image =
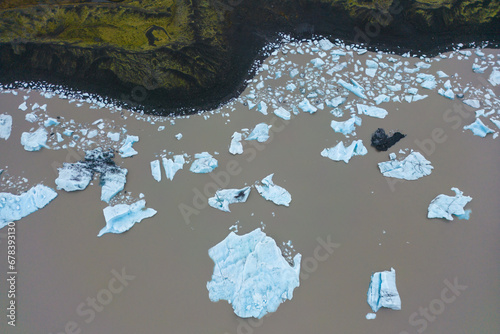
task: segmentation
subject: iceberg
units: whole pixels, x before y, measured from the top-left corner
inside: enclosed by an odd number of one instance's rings
[[[10,137],[12,128],[12,116],[7,114],[0,114],[0,139],[4,139],[6,140]]]
[[[378,96],[374,98],[375,103],[378,105],[383,102],[388,102],[390,101],[390,97],[384,94],[382,94],[378,95]]]
[[[260,195],[267,200],[271,201],[277,205],[289,206],[292,198],[290,193],[285,189],[281,187],[274,184],[272,180],[274,173],[272,173],[264,178],[262,181],[262,185],[255,185],[256,188]]]
[[[467,100],[463,100],[463,103],[471,107],[476,108],[476,109],[480,107],[480,103],[479,100],[475,99],[465,99]]]
[[[311,62],[315,68],[321,69],[324,64],[325,66],[325,62],[320,58],[315,58],[311,60]]]
[[[492,119],[489,120],[493,123],[500,129],[500,120]]]
[[[429,161],[425,159],[421,153],[415,151],[412,152],[405,158],[402,161],[396,160],[396,155],[393,153],[390,154],[391,161],[382,162],[378,163],[379,168],[381,172],[384,176],[408,180],[416,180],[424,176],[430,175],[433,168],[434,168]]]
[[[451,89],[447,89],[446,91],[442,88],[441,87],[438,91],[439,94],[449,99],[453,100],[455,95],[453,91]]]
[[[183,166],[185,162],[184,156],[182,155],[175,155],[173,156],[174,160],[170,159],[162,158],[164,169],[166,176],[169,180],[173,180],[174,177],[177,171],[183,169]]]
[[[455,192],[455,196],[450,196],[441,194],[432,200],[428,208],[428,218],[444,218],[448,220],[453,220],[453,215],[457,216],[460,219],[464,218],[468,220],[468,214],[466,218],[465,215],[468,213],[464,210],[464,206],[472,200],[472,198],[468,196],[463,196],[463,192],[454,187],[450,189]]]
[[[285,120],[290,120],[291,116],[291,113],[283,108],[284,107],[279,107],[278,109],[274,110],[274,114],[279,117]]]
[[[257,104],[257,110],[263,114],[265,115],[269,114],[267,112],[267,106],[265,102],[263,101],[262,101]]]
[[[43,208],[55,198],[57,197],[57,193],[52,189],[42,184],[38,184],[27,191],[19,195],[14,195],[10,193],[0,193],[0,229],[6,226],[10,222],[19,220],[38,210]]]
[[[379,118],[385,118],[385,117],[388,113],[385,109],[373,106],[370,106],[362,104],[357,104],[357,109],[359,114],[364,114],[368,116]]]
[[[103,170],[101,170],[100,182],[101,188],[101,200],[105,202],[109,202],[116,194],[123,190],[126,183],[126,176],[129,170],[113,165],[112,166],[108,166]]]
[[[122,146],[119,150],[119,153],[122,158],[132,157],[138,153],[132,146],[135,143],[139,141],[139,136],[128,135],[127,136]]]
[[[242,138],[242,134],[238,132],[234,132],[231,138],[232,138],[229,149],[229,152],[234,155],[243,153],[243,146],[241,142]]]
[[[496,86],[500,84],[500,71],[496,69],[494,69],[490,75],[488,81],[494,86]]]
[[[116,142],[119,141],[120,135],[120,133],[118,132],[108,132],[107,135],[107,137],[111,139],[111,140]]]
[[[333,48],[334,46],[333,42],[332,44],[328,39],[323,39],[318,42],[319,46],[323,51],[327,51]]]
[[[355,81],[352,79],[350,79],[351,83],[346,83],[343,79],[339,79],[338,82],[341,86],[348,90],[357,96],[364,99],[368,99],[364,93],[364,88]]]
[[[156,159],[158,160],[155,160],[150,162],[151,170],[152,175],[154,179],[158,182],[162,181],[161,180],[161,173],[160,164],[160,160]]]
[[[155,215],[157,211],[151,208],[145,208],[146,200],[140,200],[129,205],[127,204],[120,204],[113,206],[109,206],[103,209],[106,225],[99,233],[98,236],[99,237],[106,233],[122,233],[129,230],[135,223],[139,223],[144,219],[149,218]]]
[[[48,132],[41,126],[39,129],[33,132],[23,132],[21,138],[21,143],[26,151],[39,151],[42,147],[49,148],[46,144],[48,137]]]
[[[474,122],[468,125],[464,126],[464,130],[470,130],[472,131],[474,135],[479,136],[484,138],[487,134],[492,133],[494,133],[494,131],[486,126],[478,117]]]
[[[367,320],[371,320],[376,318],[376,314],[374,313],[367,313],[365,317]]]
[[[57,119],[53,118],[51,118],[49,117],[46,121],[45,119],[44,125],[45,127],[56,126],[60,124],[60,123]]]
[[[222,300],[226,300],[231,304],[236,315],[242,318],[261,318],[268,313],[275,312],[281,303],[288,299],[293,299],[293,290],[300,285],[299,277],[300,271],[301,254],[296,254],[293,259],[293,267],[286,261],[275,241],[258,228],[250,233],[240,236],[232,232],[221,242],[209,249],[208,254],[214,262],[214,267],[211,281],[207,282],[210,301],[215,302]]]
[[[341,133],[345,135],[351,134],[355,129],[355,125],[356,125],[360,126],[362,122],[361,118],[357,117],[358,116],[353,115],[350,119],[342,122],[338,122],[334,120],[331,121],[331,126],[334,131],[338,133],[340,132]]]
[[[62,189],[68,192],[84,190],[89,184],[93,178],[94,173],[93,170],[89,169],[87,164],[84,162],[78,162],[74,163],[63,163],[63,167],[58,169],[59,175],[55,182],[57,186],[57,189]]]
[[[269,130],[271,127],[271,125],[267,125],[266,123],[260,123],[255,126],[255,127],[250,134],[246,139],[247,140],[256,140],[259,142],[264,142],[268,140],[269,138]]]
[[[190,171],[194,173],[209,173],[218,167],[218,162],[212,155],[207,152],[204,152],[195,154],[195,155],[196,160],[192,164],[190,168]]]
[[[367,155],[367,148],[363,145],[362,140],[356,140],[351,143],[347,148],[342,141],[338,143],[335,147],[330,148],[326,148],[321,152],[321,156],[326,157],[332,160],[337,161],[343,161],[347,164],[353,156],[360,155]]]
[[[309,100],[306,98],[304,98],[297,106],[305,112],[311,113],[311,114],[316,112],[317,110],[317,108],[310,104]]]
[[[367,295],[367,301],[373,312],[377,312],[382,307],[389,308],[395,310],[401,310],[401,300],[396,285],[396,273],[393,267],[390,271],[376,272],[372,274],[370,284]]]
[[[214,196],[208,199],[208,204],[212,207],[226,212],[230,212],[229,208],[229,204],[246,202],[250,193],[251,189],[250,187],[246,187],[241,189],[223,189],[217,190]]]
[[[330,100],[325,100],[325,102],[328,107],[335,108],[342,104],[346,101],[346,98],[342,97],[341,95]]]

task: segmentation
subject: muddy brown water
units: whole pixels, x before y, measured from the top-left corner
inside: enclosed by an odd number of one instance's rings
[[[36,92],[19,91],[19,95],[1,94],[0,112],[12,114],[14,126],[9,140],[0,142],[0,167],[8,166],[7,173],[28,178],[30,187],[40,182],[55,189],[54,162],[75,161],[70,150],[25,152],[19,142],[20,134],[33,126],[17,108],[27,94],[31,103],[48,104],[47,113],[86,124],[101,118],[114,121],[118,127],[127,124],[128,133],[141,137],[134,147],[139,153],[133,158],[116,158],[117,163],[129,169],[127,188],[135,199],[143,192],[148,206],[159,211],[155,217],[143,221],[124,234],[95,237],[105,224],[97,179],[85,191],[70,193],[58,190],[58,197],[45,208],[16,223],[17,251],[17,326],[7,326],[7,247],[5,238],[0,239],[0,332],[26,334],[71,333],[108,334],[163,333],[395,333],[499,333],[500,272],[499,255],[500,139],[480,138],[451,126],[441,115],[455,103],[432,92],[427,99],[413,103],[384,103],[389,114],[384,120],[364,117],[355,139],[362,139],[369,152],[366,156],[352,158],[348,165],[321,157],[320,151],[346,138],[341,134],[333,132],[328,123],[334,118],[326,109],[313,115],[302,113],[287,123],[271,115],[265,116],[238,103],[227,118],[218,113],[207,119],[199,115],[177,120],[175,126],[167,122],[152,124],[130,117],[124,121],[118,113],[92,109],[86,104],[79,108],[65,100],[43,98]],[[241,235],[265,224],[264,231],[281,245],[291,239],[295,251],[302,254],[302,280],[292,299],[282,304],[276,312],[259,320],[238,319],[228,302],[211,303],[205,283],[211,279],[213,264],[207,253],[208,249],[223,240],[237,220]],[[291,207],[279,207],[265,200],[253,188],[247,203],[231,205],[230,214],[206,206],[206,200],[195,203],[197,193],[213,195],[216,176],[228,188],[239,188],[263,178],[275,172],[274,181],[292,194]],[[179,154],[218,151],[219,166],[211,175],[190,173],[188,164],[170,181],[164,177],[158,184],[151,176],[149,163],[164,149]],[[376,163],[388,160],[388,153],[407,148],[422,152],[435,168],[431,175],[415,181],[394,182],[380,174]],[[365,314],[372,311],[365,300],[371,273],[392,268],[397,271],[397,285],[402,301],[402,311],[380,309],[375,320],[365,320]],[[426,219],[428,203],[439,193],[452,195],[450,187],[458,187],[474,200],[466,206],[472,210],[470,221]],[[270,140],[262,144],[246,143],[243,156],[231,156],[227,150],[232,132],[274,119],[275,128]],[[377,152],[369,146],[370,135],[378,127],[400,130],[409,135],[387,152]],[[474,74],[459,61],[447,60],[432,66],[448,73],[460,72],[463,80],[482,87]],[[441,128],[446,139],[424,152],[416,143],[432,137],[432,130]],[[115,275],[123,270],[130,276],[121,290]],[[335,244],[330,255],[317,247],[329,241]],[[188,206],[195,210],[187,221],[179,208]],[[87,298],[101,298],[95,311],[91,311]],[[462,287],[454,294],[445,288],[456,281]],[[473,116],[460,120],[462,126],[473,121]],[[173,136],[180,132],[184,135],[180,141]],[[158,125],[164,125],[166,130],[157,132]]]

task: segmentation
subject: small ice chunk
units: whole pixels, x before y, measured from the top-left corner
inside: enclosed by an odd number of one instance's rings
[[[271,126],[272,125],[268,125],[265,123],[260,123],[255,126],[255,127],[250,134],[246,139],[247,140],[256,140],[259,142],[264,142],[268,140],[269,138],[269,130]]]
[[[472,65],[472,69],[474,73],[476,73],[483,74],[488,67],[489,66],[482,67],[478,64],[477,63],[473,63]]]
[[[478,108],[480,107],[480,103],[479,100],[475,99],[465,99],[467,100],[463,100],[463,103],[469,106],[474,108]]]
[[[496,69],[494,69],[490,75],[488,81],[494,86],[496,86],[500,84],[500,71]]]
[[[287,83],[286,90],[293,92],[296,88],[296,85],[292,83],[289,83],[288,85]]]
[[[355,115],[353,115],[350,119],[342,122],[338,122],[334,120],[331,121],[331,125],[332,129],[336,132],[339,132],[345,135],[347,135],[351,133],[355,130],[355,125],[356,125],[360,126],[362,122],[361,118],[360,118]]]
[[[183,165],[185,164],[185,160],[183,155],[173,155],[173,160],[171,159],[162,158],[163,165],[166,176],[169,180],[173,180],[174,177],[177,171],[183,169]]]
[[[449,77],[445,72],[441,71],[437,71],[436,74],[437,74],[439,78],[444,78]]]
[[[421,83],[421,87],[431,90],[435,88],[437,86],[436,81],[432,80],[426,80]]]
[[[444,84],[444,88],[446,89],[450,89],[452,88],[450,80],[447,80]]]
[[[175,135],[175,138],[178,140],[182,139],[183,135],[182,133],[179,133]]]
[[[325,62],[320,58],[315,58],[311,60],[311,62],[315,68],[321,69],[324,64],[325,66]]]
[[[384,94],[381,94],[377,96],[374,100],[377,105],[378,105],[383,102],[390,102],[390,97]]]
[[[432,200],[428,208],[428,218],[444,218],[448,220],[453,220],[453,215],[458,216],[465,215],[464,206],[472,200],[472,198],[468,196],[463,196],[463,192],[454,187],[450,189],[455,192],[455,196],[450,196],[441,194]]]
[[[470,130],[472,131],[474,135],[479,136],[484,138],[487,134],[492,133],[494,133],[494,131],[486,126],[478,117],[474,122],[468,125],[464,126],[464,130]]]
[[[92,179],[94,174],[92,170],[88,168],[87,164],[83,162],[78,162],[74,163],[63,163],[63,167],[58,169],[59,174],[57,179],[55,181],[58,189],[62,189],[68,192],[84,190],[88,186]]]
[[[120,149],[119,148],[119,153],[122,158],[132,157],[138,153],[132,146],[135,143],[139,141],[139,136],[128,135],[127,136]]]
[[[274,110],[274,114],[279,117],[285,120],[290,120],[291,116],[291,113],[282,107],[278,107],[280,108]]]
[[[395,92],[400,91],[402,88],[403,87],[399,84],[395,84],[397,85],[387,85],[387,88],[392,91]]]
[[[214,262],[214,267],[211,281],[207,282],[210,301],[215,302],[222,300],[226,300],[231,304],[236,315],[242,318],[261,318],[268,313],[276,311],[280,304],[286,300],[293,298],[293,290],[301,284],[299,279],[300,271],[301,254],[296,254],[293,259],[293,268],[284,258],[274,239],[270,238],[259,228],[249,233],[240,236],[232,232],[221,242],[209,249],[208,254]]]
[[[371,320],[376,318],[376,314],[374,313],[367,313],[365,317],[366,317],[367,320]]]
[[[66,129],[63,131],[63,135],[70,137],[74,132],[74,131],[69,129]]]
[[[441,87],[438,91],[438,95],[439,94],[449,99],[453,100],[455,95],[453,91],[451,89],[447,89],[446,91],[442,88]]]
[[[267,106],[265,102],[263,101],[262,101],[257,104],[257,110],[263,114],[265,115],[269,114],[267,112]]]
[[[6,140],[10,137],[12,128],[12,116],[8,114],[0,114],[0,139],[4,139]]]
[[[333,48],[334,46],[333,42],[332,44],[328,39],[323,39],[318,42],[319,46],[322,50],[327,51]]]
[[[425,159],[421,153],[415,151],[412,152],[405,158],[402,161],[396,160],[396,155],[392,153],[390,156],[391,160],[389,161],[377,163],[382,174],[387,177],[391,177],[400,179],[411,180],[416,180],[424,176],[430,175],[433,168],[434,168],[429,161]]]
[[[332,160],[337,161],[343,161],[347,164],[353,156],[360,155],[367,155],[367,148],[363,145],[362,140],[356,140],[351,143],[347,148],[342,141],[338,143],[335,147],[330,148],[326,148],[321,152],[321,156],[326,157]]]
[[[19,220],[38,210],[43,208],[55,198],[57,194],[54,190],[42,184],[38,184],[27,191],[19,195],[14,195],[10,193],[0,193],[0,229],[6,226],[10,222]]]
[[[385,109],[373,106],[370,106],[362,104],[357,104],[357,107],[358,113],[367,115],[372,117],[381,118],[385,118],[385,117],[388,113]]]
[[[229,208],[229,204],[246,202],[250,193],[251,187],[247,187],[240,189],[221,189],[217,190],[214,196],[208,199],[208,204],[212,207],[226,212],[230,212]]]
[[[34,113],[27,113],[25,116],[25,120],[31,123],[36,123],[34,122],[38,121],[38,116]]]
[[[23,110],[21,111],[26,111],[28,108],[26,102],[24,102],[20,105],[19,105],[18,109]]]
[[[299,73],[298,69],[295,68],[291,70],[290,73],[290,77],[293,78],[299,74]]]
[[[302,109],[305,112],[311,113],[311,114],[316,112],[317,110],[317,108],[310,104],[309,100],[306,98],[304,98],[298,105],[298,107]]]
[[[160,162],[158,159],[150,162],[151,170],[152,175],[154,179],[158,182],[162,181],[161,180],[161,175]]]
[[[493,122],[500,130],[500,120],[492,119],[490,119],[492,123]]]
[[[367,295],[367,302],[375,313],[382,307],[389,308],[395,310],[401,310],[401,300],[396,285],[396,273],[393,267],[390,271],[376,272],[372,274],[370,284]]]
[[[41,126],[39,129],[33,132],[23,132],[21,138],[21,143],[26,151],[39,151],[42,147],[49,148],[46,144],[48,137],[48,132]]]
[[[285,189],[281,187],[274,184],[272,180],[274,173],[272,173],[264,178],[261,185],[256,184],[255,186],[260,195],[267,200],[271,201],[277,205],[281,205],[288,206],[292,199],[290,193]]]
[[[231,138],[232,138],[229,149],[229,152],[234,155],[243,153],[243,146],[241,142],[242,138],[242,134],[238,132],[234,132]]]
[[[191,164],[190,171],[194,173],[209,173],[218,167],[218,162],[212,155],[207,152],[201,152],[203,153],[199,153],[195,154],[195,156],[196,160]]]
[[[346,98],[342,97],[341,95],[330,100],[325,100],[325,103],[328,107],[335,108],[342,104],[346,101]]]
[[[51,118],[49,117],[46,121],[45,119],[44,125],[45,127],[56,126],[60,124],[60,123],[57,119],[53,118]]]
[[[348,83],[343,80],[344,79],[339,79],[338,82],[341,86],[348,90],[357,96],[364,99],[367,99],[366,95],[364,93],[364,88],[358,84],[352,79],[351,78],[351,83]]]
[[[158,212],[151,208],[145,208],[146,200],[140,200],[129,205],[127,204],[120,204],[113,206],[109,206],[103,209],[104,216],[106,221],[106,226],[99,231],[98,237],[99,237],[106,233],[122,233],[129,230],[135,223],[140,223],[143,219],[152,217]]]
[[[120,135],[120,133],[118,132],[108,132],[107,135],[107,137],[111,139],[111,140],[116,142],[119,141]]]

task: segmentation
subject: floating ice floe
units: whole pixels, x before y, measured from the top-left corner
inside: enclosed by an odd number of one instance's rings
[[[430,161],[426,160],[422,154],[418,152],[414,151],[401,161],[396,159],[396,154],[392,153],[389,155],[391,160],[389,161],[377,163],[381,172],[384,176],[408,180],[416,180],[424,176],[430,175],[433,168]]]
[[[46,144],[48,137],[48,132],[42,126],[34,132],[23,132],[21,138],[21,143],[26,151],[39,151],[42,147],[49,148]]]
[[[318,41],[319,46],[323,51],[327,51],[333,48],[334,46],[333,42],[332,44],[328,39],[323,39]]]
[[[116,142],[119,141],[120,135],[120,133],[118,132],[112,133],[114,132],[108,132],[107,135],[107,137],[111,139],[111,140]]]
[[[0,139],[4,139],[6,140],[10,137],[12,128],[12,116],[7,114],[0,114]]]
[[[353,156],[360,155],[367,155],[367,148],[363,145],[362,140],[356,140],[351,143],[347,148],[342,141],[338,143],[335,147],[330,148],[326,148],[321,152],[321,156],[326,157],[332,160],[337,161],[343,161],[347,164]]]
[[[279,117],[285,120],[290,120],[291,116],[291,113],[282,107],[277,108],[279,109],[274,110],[274,114]]]
[[[463,196],[463,192],[454,187],[450,189],[455,192],[455,196],[450,196],[441,194],[432,200],[428,208],[428,218],[444,218],[448,220],[453,220],[453,215],[463,219],[468,219],[467,213],[464,209],[464,206],[472,200],[472,198],[468,196]]]
[[[138,153],[132,146],[135,143],[139,141],[139,136],[128,135],[127,136],[122,146],[119,150],[119,153],[122,158],[132,157]]]
[[[315,68],[321,69],[324,64],[325,66],[325,62],[320,58],[315,58],[311,60],[311,62]]]
[[[150,162],[151,170],[152,175],[154,179],[158,182],[160,182],[162,177],[161,178],[160,160],[157,159]]]
[[[265,115],[269,114],[267,112],[267,106],[265,102],[263,101],[262,101],[257,104],[257,110],[263,114]]]
[[[500,120],[492,119],[489,120],[497,126],[497,128],[499,128],[500,130]]]
[[[479,100],[475,99],[467,99],[463,100],[463,103],[469,106],[474,108],[478,108],[480,107],[480,103]]]
[[[364,99],[368,99],[364,93],[364,88],[360,85],[354,80],[350,78],[351,83],[346,83],[343,79],[339,79],[338,82],[341,86],[348,90],[357,96]]]
[[[31,123],[36,123],[34,122],[38,121],[38,117],[35,113],[31,112],[33,113],[27,113],[25,116],[25,120]]]
[[[243,146],[241,142],[242,138],[242,134],[238,132],[234,132],[231,138],[232,138],[229,149],[229,152],[234,155],[243,153]]]
[[[274,184],[272,180],[274,173],[267,176],[261,181],[262,185],[255,184],[255,186],[259,194],[267,200],[271,201],[277,205],[289,206],[292,198],[290,193],[285,189],[281,187]]]
[[[339,96],[329,100],[325,100],[325,103],[328,107],[335,108],[339,106],[345,102],[346,100],[347,99],[341,96]]]
[[[388,102],[390,101],[390,97],[384,94],[382,94],[378,95],[378,96],[374,98],[375,103],[378,105],[384,102]]]
[[[19,109],[23,111],[26,111],[28,109],[27,104],[28,103],[24,102],[22,104],[18,106],[18,110]]]
[[[385,117],[388,113],[385,109],[373,106],[370,106],[362,104],[357,104],[357,109],[359,114],[365,114],[365,115],[377,118],[385,118]]]
[[[140,200],[129,205],[127,204],[120,204],[113,206],[109,206],[103,209],[104,216],[106,221],[106,226],[99,231],[98,237],[99,237],[106,233],[122,233],[129,230],[135,223],[140,223],[143,219],[152,217],[158,212],[151,208],[145,208],[146,200]]]
[[[58,189],[62,189],[68,192],[84,190],[89,184],[93,178],[94,173],[93,170],[88,168],[88,164],[84,162],[78,162],[74,163],[63,163],[63,167],[58,169],[59,174],[57,179],[55,181]]]
[[[271,125],[267,125],[266,123],[258,123],[246,139],[247,140],[256,140],[259,142],[264,142],[268,140],[269,138],[269,130],[271,127]]]
[[[293,290],[300,285],[299,279],[301,254],[296,254],[293,259],[293,267],[286,261],[275,241],[259,229],[257,229],[247,234],[239,236],[232,232],[222,241],[207,251],[214,264],[214,268],[211,281],[207,282],[207,287],[211,301],[227,300],[232,306],[236,315],[243,318],[261,318],[268,313],[276,311],[280,304],[286,300],[293,298]]]
[[[367,301],[373,312],[377,312],[382,307],[389,308],[395,310],[401,310],[401,300],[396,285],[396,273],[393,267],[390,271],[376,272],[372,274],[369,289],[367,295]]]
[[[496,69],[494,69],[490,75],[488,81],[494,86],[496,86],[500,84],[500,71]]]
[[[311,104],[307,98],[304,98],[297,106],[305,112],[311,113],[311,114],[316,112],[317,110],[317,108]]]
[[[218,167],[218,162],[212,155],[207,152],[204,152],[195,154],[196,159],[192,164],[190,168],[190,171],[194,173],[209,173]]]
[[[49,117],[46,121],[45,119],[44,125],[45,127],[56,126],[60,124],[60,123],[57,119],[53,118],[51,118]]]
[[[331,125],[332,129],[336,132],[339,132],[345,135],[351,134],[355,129],[355,125],[356,125],[360,126],[362,122],[361,118],[357,117],[358,116],[353,115],[350,119],[342,122],[340,122],[333,120],[331,121]]]
[[[208,199],[208,204],[212,207],[226,212],[230,212],[229,208],[229,204],[246,202],[251,191],[251,187],[247,187],[240,189],[223,189],[217,190],[214,196]]]
[[[175,175],[178,170],[183,169],[183,166],[185,162],[184,156],[182,155],[173,155],[173,160],[171,159],[162,158],[164,169],[166,176],[169,180],[173,180],[173,179]]]
[[[472,123],[463,127],[465,131],[466,130],[470,130],[472,131],[474,135],[479,136],[484,138],[487,134],[492,133],[494,133],[494,131],[486,126],[479,118],[475,118],[477,119]]]
[[[5,227],[10,222],[19,220],[44,207],[54,199],[58,194],[52,189],[42,184],[38,184],[27,191],[19,195],[14,195],[10,193],[0,193],[0,228]]]
[[[450,89],[445,90],[442,88],[441,87],[438,91],[439,94],[449,99],[453,100],[455,96],[455,93]]]
[[[367,313],[365,317],[367,320],[371,320],[376,318],[376,314],[374,313]]]
[[[183,136],[183,134],[181,133],[179,133],[175,135],[175,137],[177,140],[181,140]]]

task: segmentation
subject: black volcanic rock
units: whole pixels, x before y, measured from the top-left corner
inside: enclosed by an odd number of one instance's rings
[[[406,136],[406,135],[399,132],[395,132],[392,136],[388,136],[385,132],[385,130],[381,128],[378,128],[373,134],[371,140],[371,146],[375,147],[378,151],[386,151],[400,140]]]

